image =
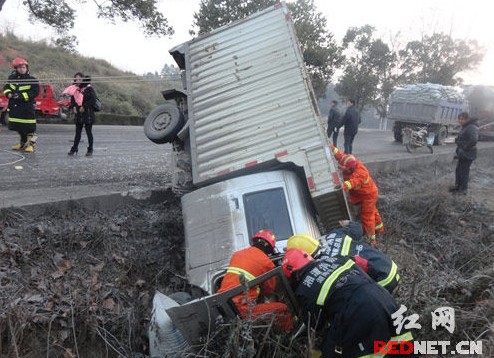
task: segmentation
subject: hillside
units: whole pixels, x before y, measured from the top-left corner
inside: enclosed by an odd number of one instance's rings
[[[60,95],[63,89],[70,84],[74,74],[79,71],[92,76],[94,86],[97,90],[98,94],[104,105],[104,112],[117,115],[132,116],[145,116],[158,104],[164,102],[160,92],[163,89],[178,86],[171,81],[161,78],[156,74],[149,74],[142,76],[119,70],[104,60],[73,54],[62,49],[50,45],[43,41],[37,42],[22,40],[12,34],[0,35],[0,78],[4,81],[12,71],[11,62],[15,57],[23,57],[28,61],[31,74],[43,82],[50,82],[54,85],[55,96]]]

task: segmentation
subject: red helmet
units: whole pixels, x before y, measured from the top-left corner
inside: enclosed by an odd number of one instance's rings
[[[16,67],[20,65],[24,65],[28,66],[28,62],[25,59],[18,57],[12,61],[12,64],[13,68],[18,68]]]
[[[351,170],[356,168],[357,162],[356,158],[352,155],[350,154],[346,154],[340,159],[339,164],[339,168],[345,170]]]
[[[304,267],[314,259],[310,254],[303,250],[294,248],[289,248],[286,252],[282,260],[282,269],[286,277],[291,277],[292,273]]]
[[[276,238],[272,231],[270,230],[262,229],[264,230],[259,230],[251,239],[251,244],[253,243],[254,239],[261,239],[269,243],[269,244],[273,250],[275,249],[276,245]]]

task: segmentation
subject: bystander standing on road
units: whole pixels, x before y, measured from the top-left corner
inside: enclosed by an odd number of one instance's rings
[[[450,188],[449,191],[455,194],[466,194],[467,192],[469,179],[470,167],[472,163],[477,157],[477,148],[478,134],[477,119],[470,118],[468,112],[463,112],[458,116],[459,124],[461,125],[461,129],[455,141],[457,146],[455,158],[457,162],[455,174],[455,185]]]
[[[95,121],[94,107],[96,102],[96,93],[91,86],[91,80],[90,76],[85,76],[80,71],[74,75],[74,85],[67,87],[63,93],[71,95],[71,104],[70,108],[75,111],[74,122],[75,120],[76,130],[73,145],[67,155],[73,155],[78,153],[78,148],[81,138],[83,128],[85,128],[88,140],[88,146],[86,156],[91,156],[93,152],[93,140],[92,127]]]
[[[352,154],[353,142],[356,135],[358,131],[358,127],[360,122],[360,117],[358,112],[355,106],[355,100],[351,99],[347,99],[347,108],[341,122],[340,126],[344,126],[344,152],[347,154]]]
[[[331,103],[331,107],[329,111],[327,127],[327,132],[328,138],[332,138],[332,142],[334,146],[337,146],[337,140],[339,132],[339,130],[341,126],[341,115],[337,107],[338,106],[338,102],[334,99]]]

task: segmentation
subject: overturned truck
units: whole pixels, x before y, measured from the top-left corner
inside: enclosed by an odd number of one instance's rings
[[[285,4],[279,4],[175,47],[169,51],[182,71],[183,88],[163,91],[163,95],[168,102],[152,111],[146,119],[144,130],[149,139],[157,143],[171,142],[173,146],[174,185],[185,193],[182,197],[182,212],[184,218],[187,278],[191,287],[189,292],[166,296],[160,293],[155,296],[150,336],[151,354],[172,354],[166,347],[182,348],[181,343],[171,344],[168,340],[178,332],[191,345],[197,344],[206,327],[209,331],[220,315],[224,320],[232,316],[232,309],[228,302],[237,292],[215,295],[232,253],[249,245],[249,238],[260,229],[270,229],[276,234],[278,250],[283,248],[288,238],[296,233],[306,233],[318,238],[321,229],[328,230],[337,226],[340,219],[350,219],[347,200],[341,187],[339,173],[331,155],[311,83],[305,68],[291,18]],[[279,282],[286,290],[290,290],[277,271],[270,274],[280,276]],[[190,299],[199,299],[178,307],[174,301],[184,303]],[[207,315],[200,313],[207,308]],[[292,301],[289,307],[296,308]],[[292,297],[289,292],[284,297]]]

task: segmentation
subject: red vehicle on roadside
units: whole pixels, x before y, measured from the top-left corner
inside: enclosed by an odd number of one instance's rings
[[[70,105],[70,98],[65,98],[65,97],[60,100],[55,100],[53,93],[53,86],[50,84],[40,84],[39,89],[39,95],[34,99],[36,100],[35,107],[37,116],[52,117],[57,117],[62,119],[66,119],[69,105]],[[5,119],[8,102],[8,98],[7,98],[0,92],[0,105],[1,123],[5,124],[6,120]]]

